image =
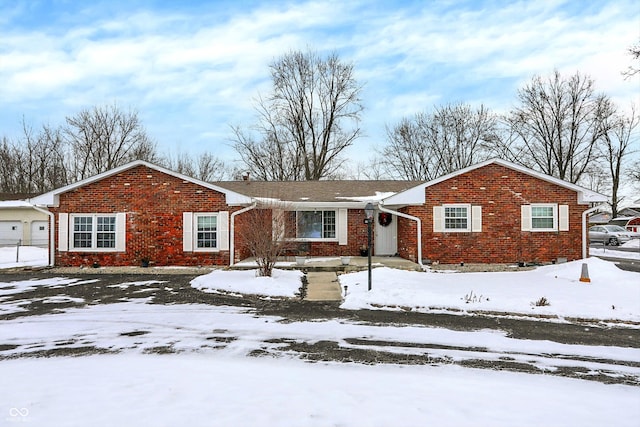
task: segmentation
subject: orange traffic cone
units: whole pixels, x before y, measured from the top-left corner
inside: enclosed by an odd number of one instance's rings
[[[582,282],[590,283],[591,281],[589,277],[588,270],[588,265],[585,263],[583,263],[582,266],[581,276],[579,280]]]

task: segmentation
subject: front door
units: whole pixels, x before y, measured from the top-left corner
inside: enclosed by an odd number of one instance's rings
[[[377,256],[394,256],[397,252],[397,217],[387,213],[377,211],[374,218],[375,222],[374,253]]]

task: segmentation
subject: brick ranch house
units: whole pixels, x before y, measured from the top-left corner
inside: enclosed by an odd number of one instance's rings
[[[311,256],[359,255],[368,238],[364,222],[364,206],[371,201],[376,207],[373,255],[396,255],[421,263],[426,260],[448,263],[474,263],[551,262],[561,258],[572,260],[586,257],[586,215],[595,209],[589,205],[607,201],[605,196],[575,185],[496,158],[428,182],[404,181],[328,181],[280,182],[242,181],[207,183],[143,161],[136,161],[31,199],[31,203],[50,212],[53,264],[66,266],[99,265],[138,265],[146,260],[155,265],[231,265],[248,255],[236,233],[247,210],[268,208],[274,201],[295,214],[295,229],[287,232],[305,254]]]

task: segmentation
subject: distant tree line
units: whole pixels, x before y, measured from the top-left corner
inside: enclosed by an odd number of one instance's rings
[[[138,159],[164,166],[180,173],[206,181],[220,180],[227,175],[224,164],[212,154],[206,152],[197,158],[182,152],[174,157],[160,155],[156,143],[149,137],[136,112],[132,110],[124,111],[115,104],[89,108],[67,117],[63,125],[56,127],[45,125],[36,130],[23,120],[22,135],[13,141],[4,136],[0,142],[0,192],[9,193],[38,194],[81,180]]]
[[[246,126],[232,125],[232,142],[240,164],[233,170],[211,152],[196,156],[180,153],[173,157],[160,154],[154,141],[149,138],[135,110],[124,111],[116,105],[94,106],[67,117],[65,123],[57,128],[46,125],[36,130],[23,122],[23,135],[13,141],[4,136],[0,142],[0,192],[39,193],[92,176],[136,159],[143,159],[205,181],[237,178],[240,171],[249,172],[253,180],[313,180],[361,176],[371,179],[386,178],[416,180],[430,180],[493,157],[499,157],[564,180],[610,194],[613,214],[617,215],[619,186],[626,178],[640,185],[640,161],[630,162],[631,155],[640,151],[638,136],[639,117],[633,105],[625,112],[606,95],[596,92],[594,80],[580,72],[564,77],[557,69],[548,76],[535,76],[517,92],[515,108],[500,116],[483,105],[475,106],[463,103],[444,104],[403,118],[397,123],[386,125],[386,140],[368,164],[360,164],[356,173],[345,170],[345,151],[364,133],[359,125],[363,110],[360,95],[362,87],[355,78],[353,63],[342,61],[335,52],[323,57],[310,50],[288,52],[269,64],[272,86],[270,92],[255,99],[256,123]],[[639,68],[635,63],[623,73],[627,79],[637,73]],[[640,60],[638,44],[628,50],[634,61]]]

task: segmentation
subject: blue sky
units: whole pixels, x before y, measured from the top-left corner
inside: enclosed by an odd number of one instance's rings
[[[536,74],[548,75],[556,68],[566,75],[579,71],[595,79],[597,89],[611,96],[620,107],[628,110],[632,102],[640,105],[640,76],[625,81],[621,74],[632,62],[625,50],[640,39],[640,3],[634,0],[532,1],[144,1],[74,1],[70,0],[30,1],[0,0],[0,136],[19,137],[22,118],[38,128],[42,123],[57,125],[84,107],[116,103],[123,108],[137,108],[147,130],[163,153],[212,151],[228,162],[236,156],[230,146],[230,125],[250,125],[256,117],[252,106],[257,95],[269,92],[268,63],[289,50],[312,48],[322,54],[335,51],[346,61],[354,61],[357,80],[364,85],[362,100],[365,108],[361,125],[366,135],[355,143],[349,157],[363,160],[385,141],[385,126],[394,124],[402,117],[450,102],[483,103],[496,112],[505,112],[515,104],[517,91]]]

